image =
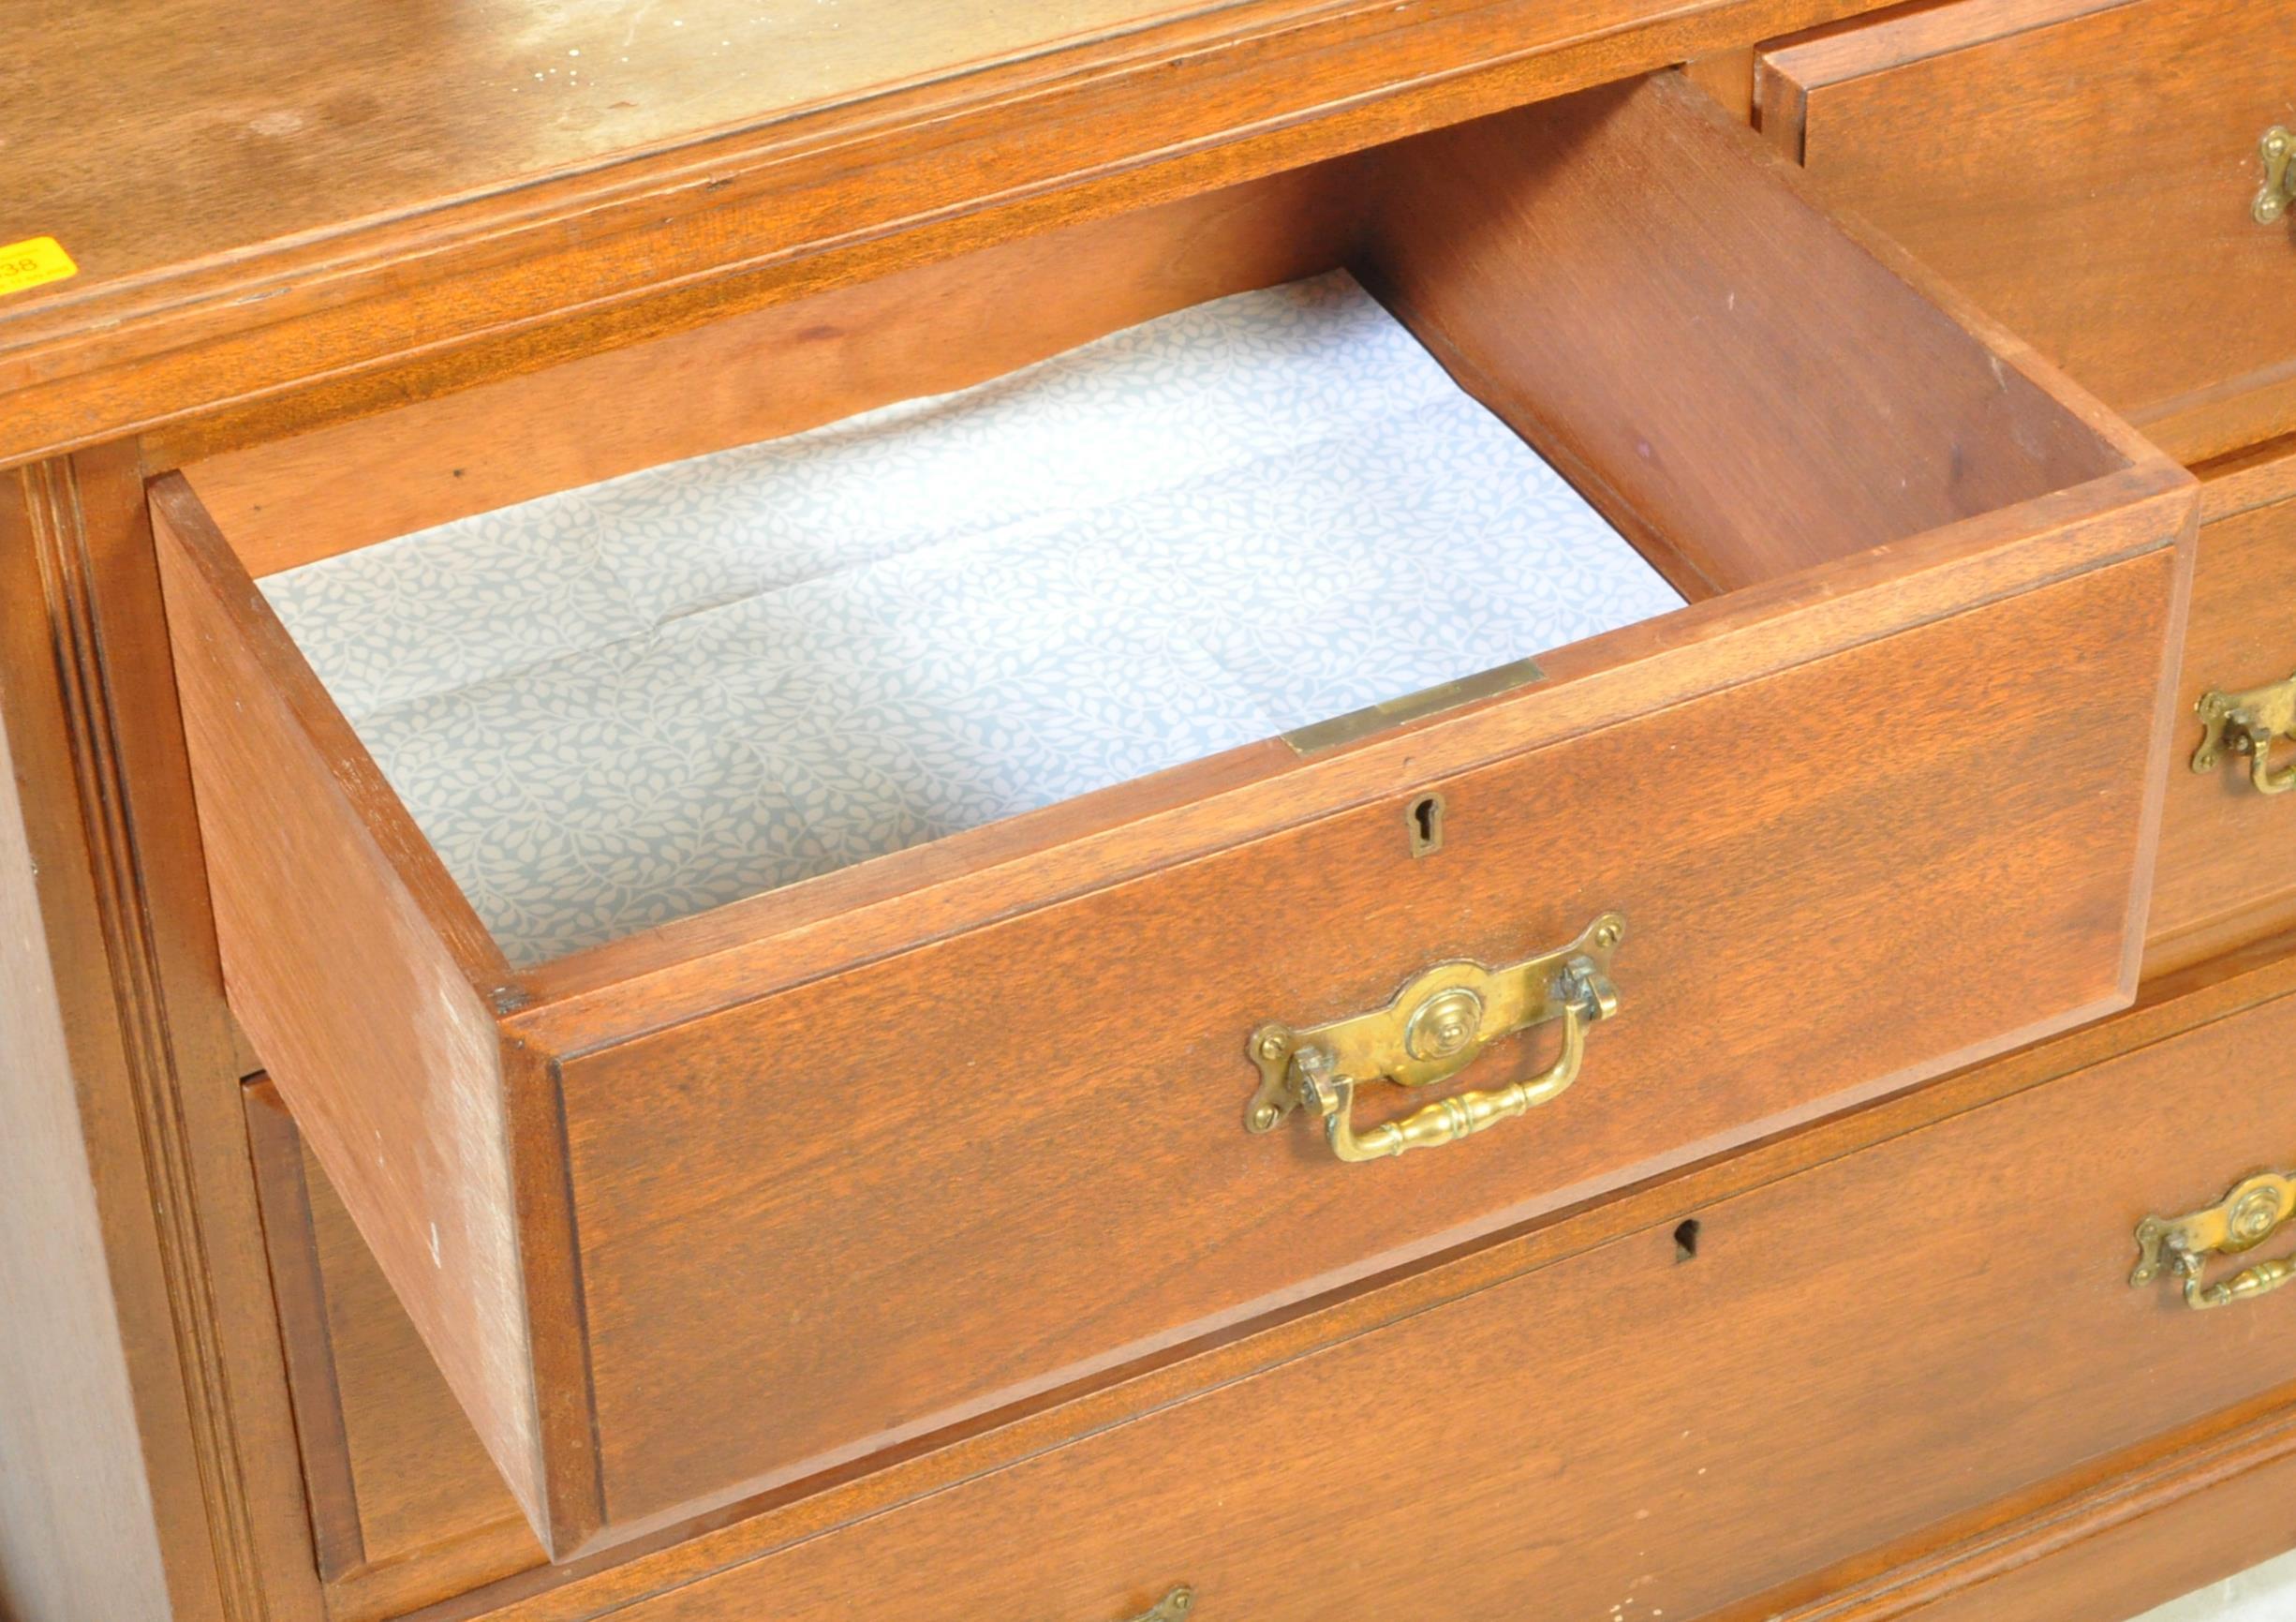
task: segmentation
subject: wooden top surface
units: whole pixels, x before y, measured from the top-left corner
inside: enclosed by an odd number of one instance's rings
[[[183,0],[22,0],[0,9],[0,245],[53,236],[80,267],[77,275],[0,293],[0,465],[158,427],[157,465],[598,349],[1025,231],[1207,187],[1872,9],[1880,0],[261,0],[223,7]]]
[[[0,245],[44,234],[57,238],[80,266],[80,277],[0,297],[0,320],[38,303],[69,301],[109,283],[553,175],[889,87],[1118,34],[1159,15],[1223,8],[1173,0],[252,0],[225,7],[194,0],[34,0],[0,10],[0,103],[12,111],[0,150]]]

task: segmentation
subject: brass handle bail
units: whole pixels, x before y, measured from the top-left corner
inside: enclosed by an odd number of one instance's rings
[[[2177,1218],[2146,1216],[2135,1231],[2140,1259],[2130,1277],[2130,1286],[2141,1287],[2166,1273],[2180,1279],[2185,1303],[2193,1310],[2208,1310],[2270,1293],[2296,1277],[2296,1256],[2257,1262],[2212,1285],[2202,1280],[2206,1258],[2211,1254],[2237,1255],[2254,1248],[2274,1233],[2296,1210],[2296,1179],[2277,1172],[2262,1172],[2236,1183],[2215,1205]]]
[[[2275,739],[2296,737],[2296,675],[2285,681],[2235,693],[2213,688],[2204,692],[2195,706],[2205,732],[2190,765],[2196,773],[2212,772],[2227,755],[2246,755],[2250,781],[2259,793],[2273,796],[2296,788],[2296,764],[2274,769],[2270,751]]]
[[[1265,1133],[1303,1104],[1323,1123],[1328,1144],[1339,1160],[1359,1163],[1455,1142],[1552,1100],[1574,1084],[1583,1064],[1587,1027],[1616,1015],[1620,998],[1609,977],[1609,959],[1623,934],[1623,918],[1605,913],[1571,945],[1500,970],[1460,960],[1439,964],[1415,978],[1385,1007],[1302,1031],[1278,1023],[1254,1032],[1249,1051],[1262,1077],[1246,1117],[1249,1130]],[[1357,1086],[1376,1079],[1414,1088],[1447,1079],[1499,1039],[1557,1019],[1562,1022],[1561,1052],[1544,1073],[1494,1090],[1462,1092],[1360,1133],[1353,1123],[1353,1108]]]

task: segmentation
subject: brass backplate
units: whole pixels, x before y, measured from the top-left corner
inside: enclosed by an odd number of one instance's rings
[[[2291,158],[2296,156],[2296,136],[2284,126],[2276,126],[2265,132],[2259,142],[2259,154],[2265,171],[2263,183],[2252,204],[2252,216],[2259,225],[2271,225],[2282,219],[2296,193],[2296,174],[2291,174]]]
[[[1158,1603],[1130,1622],[1183,1622],[1192,1613],[1196,1598],[1194,1588],[1183,1584],[1169,1590]]]
[[[1328,1054],[1332,1071],[1365,1083],[1380,1078],[1409,1088],[1447,1080],[1504,1035],[1562,1017],[1566,990],[1590,979],[1607,984],[1611,957],[1623,935],[1624,920],[1616,913],[1605,913],[1566,945],[1499,969],[1463,959],[1440,963],[1413,977],[1384,1007],[1305,1029],[1271,1022],[1253,1031],[1247,1049],[1262,1079],[1247,1109],[1247,1126],[1255,1133],[1272,1130],[1302,1102],[1291,1062],[1301,1049],[1311,1046]]]
[[[2296,1280],[2296,1257],[2285,1257],[2254,1263],[2211,1284],[2203,1274],[2209,1255],[2237,1256],[2253,1249],[2280,1229],[2296,1212],[2296,1176],[2269,1170],[2254,1173],[2233,1185],[2215,1205],[2173,1218],[2147,1215],[2135,1230],[2139,1257],[2128,1282],[2141,1287],[2167,1274],[2180,1281],[2185,1303],[2193,1309],[2215,1309],[2272,1293]]]
[[[2130,1282],[2140,1287],[2172,1269],[2177,1256],[2198,1257],[2212,1253],[2234,1255],[2252,1249],[2273,1234],[2296,1208],[2296,1178],[2269,1170],[2251,1175],[2232,1187],[2215,1205],[2175,1218],[2147,1217],[2136,1233],[2140,1256]]]

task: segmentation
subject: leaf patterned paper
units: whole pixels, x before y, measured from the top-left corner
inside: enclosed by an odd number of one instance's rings
[[[528,964],[755,893],[1508,662],[1680,606],[1680,597],[1536,454],[1469,396],[1351,277],[1336,274],[1183,310],[962,393],[889,407],[793,437],[692,459],[443,526],[267,578],[265,591],[509,957]]]

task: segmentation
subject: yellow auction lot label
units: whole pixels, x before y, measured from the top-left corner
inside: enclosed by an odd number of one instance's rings
[[[75,275],[78,267],[54,238],[40,236],[0,246],[0,296]]]

